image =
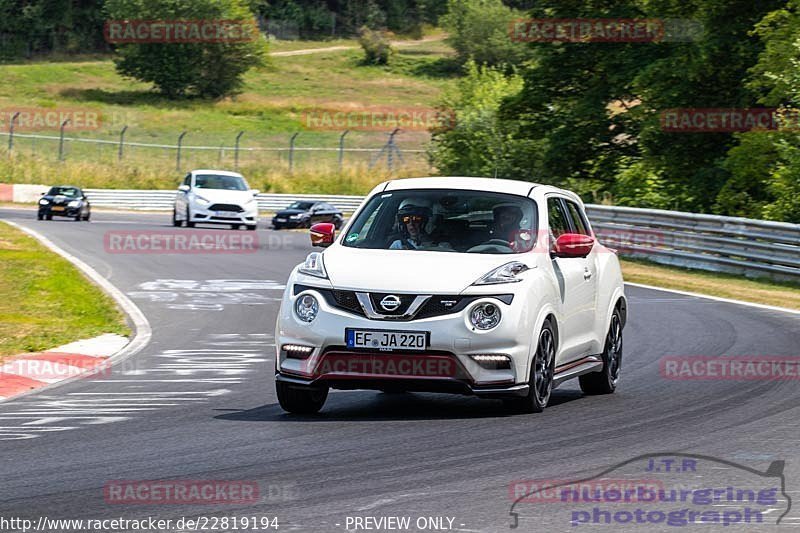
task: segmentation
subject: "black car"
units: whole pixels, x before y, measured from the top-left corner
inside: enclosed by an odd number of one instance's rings
[[[307,228],[314,224],[321,222],[329,222],[334,224],[337,229],[341,227],[344,221],[343,213],[337,208],[326,202],[308,200],[306,201],[295,201],[285,209],[277,212],[272,220],[272,224],[275,229],[290,228]]]
[[[73,186],[53,186],[47,193],[43,194],[39,201],[37,220],[51,220],[53,216],[62,216],[72,218],[76,221],[89,221],[91,214],[91,205],[87,198],[81,189]]]

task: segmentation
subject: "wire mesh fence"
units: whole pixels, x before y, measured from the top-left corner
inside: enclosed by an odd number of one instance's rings
[[[411,148],[404,146],[395,141],[397,130],[386,134],[387,139],[383,144],[373,143],[366,147],[362,141],[356,146],[346,146],[345,135],[332,136],[330,146],[315,146],[301,145],[296,141],[297,135],[289,136],[284,145],[258,146],[243,146],[237,142],[214,145],[183,144],[183,136],[175,135],[176,144],[147,143],[128,140],[123,129],[117,140],[82,137],[72,134],[65,134],[0,132],[0,151],[7,157],[19,154],[47,161],[76,161],[109,164],[138,164],[178,172],[193,168],[217,168],[234,169],[258,166],[268,166],[275,170],[290,173],[312,167],[317,170],[321,168],[334,172],[353,167],[386,169],[390,172],[403,171],[429,172],[432,167],[427,151],[419,147]]]

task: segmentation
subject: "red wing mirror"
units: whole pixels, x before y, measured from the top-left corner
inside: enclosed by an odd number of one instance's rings
[[[332,223],[317,223],[310,227],[310,235],[312,246],[327,247],[334,243],[335,235],[335,225]]]
[[[569,258],[586,257],[591,251],[596,240],[590,236],[581,234],[565,233],[558,237],[555,243],[552,254],[554,257]]]

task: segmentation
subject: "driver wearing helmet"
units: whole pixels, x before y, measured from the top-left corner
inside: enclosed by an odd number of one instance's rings
[[[513,251],[518,252],[529,250],[533,243],[530,231],[521,228],[520,225],[524,217],[523,211],[517,204],[499,204],[493,208],[493,226],[491,233],[493,238],[502,240],[508,242]]]
[[[424,202],[409,200],[404,200],[397,212],[397,220],[401,237],[390,244],[389,249],[417,249],[430,246],[434,243],[426,230],[426,226],[431,217],[432,213],[430,208],[420,204]]]

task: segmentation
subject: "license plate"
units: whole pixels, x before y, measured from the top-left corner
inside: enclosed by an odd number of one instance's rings
[[[284,218],[276,218],[276,221],[279,222],[285,222],[288,220]]]
[[[55,206],[50,209],[53,211],[63,211],[66,209],[62,206]]]
[[[239,218],[239,216],[237,213],[222,211],[217,211],[215,216],[226,218]]]
[[[384,330],[367,330],[346,328],[345,333],[346,346],[349,348],[361,348],[376,349],[382,351],[389,351],[402,350],[419,351],[428,349],[430,332],[419,332]]]

